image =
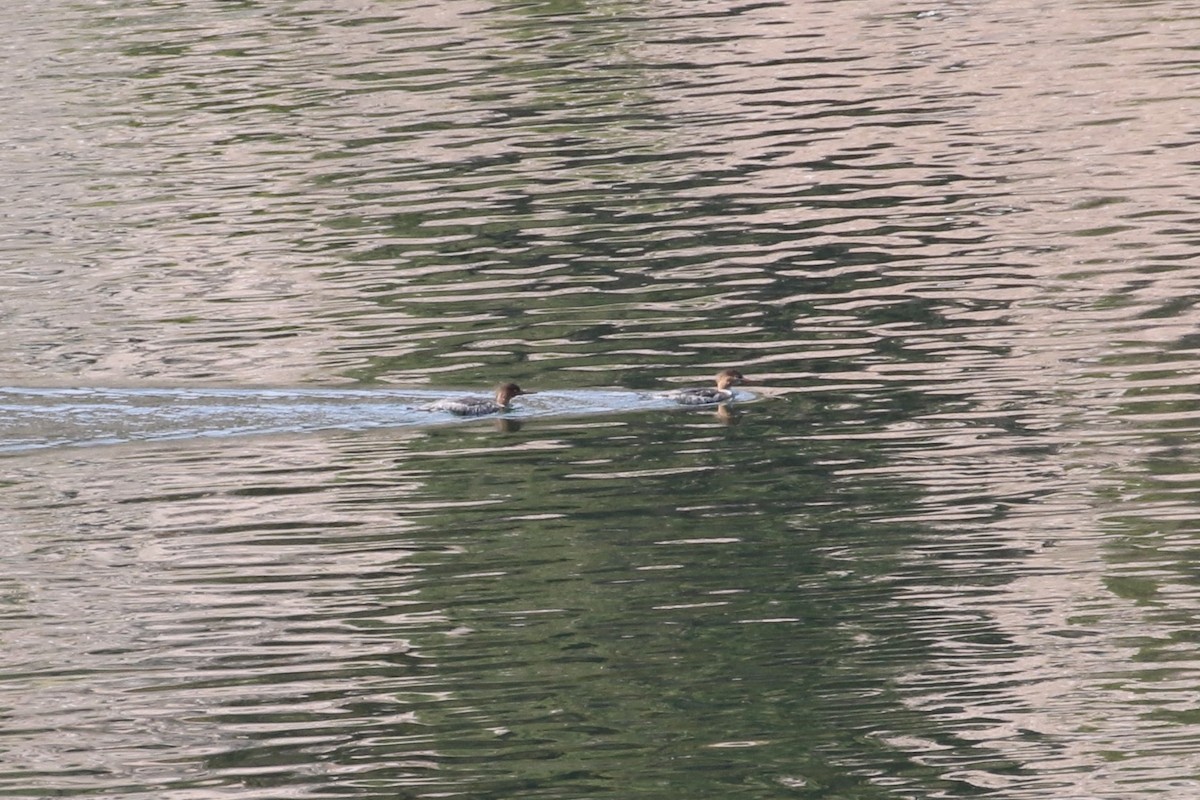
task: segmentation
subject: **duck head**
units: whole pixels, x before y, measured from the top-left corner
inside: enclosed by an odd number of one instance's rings
[[[730,387],[740,385],[753,385],[755,382],[744,377],[742,373],[735,369],[726,369],[717,374],[716,379],[716,385],[719,390],[728,390]]]
[[[506,383],[499,386],[496,390],[495,397],[496,401],[499,405],[507,407],[513,398],[520,395],[530,394],[534,393],[522,390],[516,383]]]

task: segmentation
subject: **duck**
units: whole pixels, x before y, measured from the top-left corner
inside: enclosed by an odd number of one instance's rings
[[[510,382],[498,386],[494,395],[494,399],[485,397],[466,397],[441,400],[427,407],[429,410],[444,411],[460,416],[481,416],[508,411],[511,405],[511,401],[514,397],[534,393],[523,390],[515,383]]]
[[[735,394],[730,387],[740,385],[749,385],[754,382],[745,378],[741,372],[736,369],[724,369],[715,376],[715,387],[694,388],[684,389],[669,393],[665,396],[680,404],[687,405],[710,405],[730,402],[735,399]]]

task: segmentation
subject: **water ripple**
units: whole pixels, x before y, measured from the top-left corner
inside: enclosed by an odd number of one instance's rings
[[[1096,797],[1191,796],[1193,788],[1196,447],[1194,10],[1162,2],[888,8],[861,3],[654,4],[105,2],[17,2],[0,8],[5,214],[0,215],[3,467],[0,700],[9,713],[1,784],[11,793],[172,797],[463,794],[475,796],[779,796]],[[489,386],[504,379],[537,389],[502,426],[416,411],[448,386]],[[735,365],[766,384],[726,413],[672,408],[655,393]]]

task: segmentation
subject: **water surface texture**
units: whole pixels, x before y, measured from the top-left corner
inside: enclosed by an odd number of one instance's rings
[[[184,800],[328,798],[714,798],[1101,800],[1196,797],[1200,791],[1200,422],[1200,180],[1200,3],[1182,2],[529,2],[366,0],[13,0],[0,5],[0,342],[0,796]],[[512,380],[536,391],[503,420],[459,420],[418,410],[431,399]],[[707,382],[729,365],[763,382],[731,408],[674,409],[655,393]]]

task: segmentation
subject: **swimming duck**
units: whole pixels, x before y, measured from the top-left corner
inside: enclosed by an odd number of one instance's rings
[[[729,388],[738,385],[747,385],[753,382],[745,378],[740,371],[733,369],[725,369],[716,375],[715,387],[685,389],[669,393],[665,396],[681,404],[688,405],[707,405],[730,402],[734,399],[735,393]]]
[[[533,393],[522,390],[516,383],[504,383],[497,388],[493,399],[482,397],[466,397],[454,399],[445,399],[428,406],[429,410],[444,411],[461,416],[479,416],[502,412],[509,410],[512,398],[521,395]]]

